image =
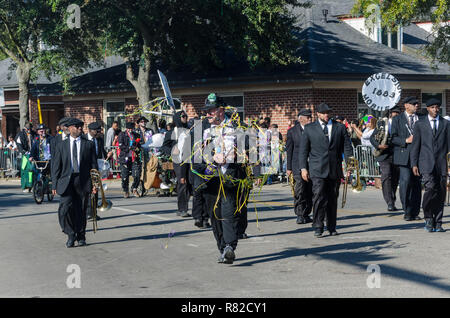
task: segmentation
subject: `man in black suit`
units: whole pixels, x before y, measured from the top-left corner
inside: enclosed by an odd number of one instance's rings
[[[382,151],[381,154],[375,157],[379,163],[381,170],[381,177],[383,197],[388,207],[388,211],[396,211],[397,209],[395,205],[399,176],[399,168],[393,164],[393,151],[391,127],[392,127],[392,121],[394,117],[400,114],[400,109],[398,106],[386,111],[383,117],[388,118],[388,127],[385,126],[385,121],[380,119],[377,123],[377,127],[370,137],[371,144],[377,149]],[[382,145],[380,141],[375,138],[380,130],[385,130],[387,129],[387,139],[386,144]]]
[[[104,146],[104,141],[102,137],[100,136],[99,132],[101,129],[101,123],[97,122],[94,122],[88,125],[88,134],[84,135],[86,139],[91,141],[94,142],[95,146],[95,150],[97,159],[103,159],[107,160],[112,153],[113,152],[107,153]]]
[[[287,173],[288,179],[292,173],[295,182],[294,191],[294,211],[297,216],[296,224],[305,224],[313,221],[309,216],[312,210],[312,185],[311,181],[306,182],[301,178],[299,162],[299,156],[301,147],[301,138],[305,126],[310,123],[312,114],[309,109],[301,109],[298,115],[298,121],[296,125],[288,130],[287,135],[286,149],[287,157]]]
[[[346,161],[353,155],[351,142],[344,125],[330,119],[331,108],[327,104],[323,103],[317,107],[318,120],[305,126],[302,137],[299,161],[303,180],[306,181],[312,180],[313,204],[313,226],[316,237],[322,237],[324,229],[324,219],[326,214],[327,220],[327,229],[331,235],[337,235],[336,227],[337,209],[337,201],[340,181],[343,177],[342,166],[342,154],[344,153]]]
[[[436,99],[430,99],[427,103],[428,116],[424,117],[416,123],[413,136],[414,136],[410,152],[412,169],[413,173],[416,177],[422,176],[425,189],[423,197],[423,207],[425,222],[425,229],[429,232],[442,232],[446,231],[442,227],[442,222],[446,192],[447,174],[447,161],[446,156],[450,149],[450,123],[439,115],[441,102]]]
[[[413,140],[413,133],[415,125],[419,118],[416,113],[418,109],[419,103],[417,99],[411,96],[404,99],[405,112],[393,118],[391,130],[392,136],[392,144],[394,145],[393,164],[399,167],[399,190],[400,198],[404,212],[404,219],[407,221],[420,220],[419,216],[421,199],[421,190],[420,177],[413,175],[411,168],[410,153],[411,147]]]
[[[86,245],[86,239],[85,235],[86,227],[86,213],[89,197],[89,193],[96,193],[97,189],[92,187],[90,173],[90,169],[98,169],[94,143],[81,137],[83,124],[85,123],[77,119],[73,118],[66,122],[70,132],[69,138],[57,144],[54,154],[54,162],[52,174],[52,190],[54,195],[60,194],[59,222],[63,232],[68,235],[66,247],[73,247],[75,242],[78,241],[78,246],[82,246]]]

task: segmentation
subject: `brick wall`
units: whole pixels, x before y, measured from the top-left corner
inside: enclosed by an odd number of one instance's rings
[[[205,95],[190,95],[182,96],[181,98],[182,104],[182,108],[184,108],[189,118],[197,116],[200,116],[202,112],[201,111],[200,109],[204,106],[205,100],[207,98],[208,94],[203,94]]]
[[[103,121],[103,100],[91,100],[87,101],[66,101],[64,106],[65,110],[64,116],[77,118],[83,121],[85,125],[84,126],[84,131],[87,132],[87,127],[90,123],[98,121]]]
[[[314,89],[314,106],[317,106],[322,103],[326,103],[331,107],[333,111],[333,115],[339,115],[345,117],[349,120],[353,120],[357,119],[357,109],[358,97],[356,89]]]
[[[314,111],[314,107],[325,101],[333,109],[335,114],[341,115],[351,119],[355,119],[357,115],[357,89],[297,89],[295,90],[269,91],[255,92],[244,92],[245,120],[263,117],[270,117],[273,124],[277,124],[281,133],[285,135],[292,122],[297,119],[298,111],[302,108],[308,108]],[[204,104],[207,94],[203,95],[194,95],[182,96],[183,106],[186,110],[189,117],[193,117],[201,113],[200,109]]]
[[[137,99],[135,98],[129,98],[125,99],[125,111],[126,115],[130,115],[137,110],[137,108],[139,104]],[[127,122],[132,121],[136,122],[137,120],[140,116],[138,113],[137,115],[127,116],[126,119]]]
[[[270,91],[258,92],[249,92],[244,94],[245,120],[263,117],[271,117],[271,124],[277,124],[280,132],[285,135],[292,121],[296,119],[300,108],[310,108],[313,104],[313,93],[312,89],[299,89],[297,90]]]

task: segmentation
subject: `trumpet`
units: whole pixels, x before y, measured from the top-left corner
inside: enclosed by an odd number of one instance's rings
[[[352,170],[356,170],[356,175],[357,181],[355,186],[352,186],[352,190],[355,192],[361,192],[363,188],[362,184],[360,180],[359,165],[359,163],[357,159],[353,157],[350,157],[347,162],[346,169],[346,171]],[[349,177],[348,173],[346,173],[344,186],[342,198],[342,204],[341,208],[344,208],[346,201],[347,192]]]
[[[99,205],[97,205],[96,199],[95,195],[91,194],[91,205],[93,217],[93,229],[94,233],[96,232],[98,228],[97,223],[97,210],[103,211],[101,212],[107,211],[112,208],[112,203],[110,200],[106,200],[105,194],[104,193],[104,189],[102,184],[100,172],[96,169],[91,169],[90,171],[92,186],[96,188],[97,190],[100,189],[102,199],[102,203]]]

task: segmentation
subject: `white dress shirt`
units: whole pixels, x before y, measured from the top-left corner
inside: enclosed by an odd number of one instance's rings
[[[88,132],[88,140],[92,141],[93,140],[95,145],[96,153],[97,156],[99,154],[98,149],[98,143],[96,138],[93,138]]]
[[[328,133],[328,137],[329,141],[331,141],[332,125],[332,121],[331,118],[328,122],[327,127]],[[323,132],[325,122],[323,122],[323,121],[319,119],[319,122],[322,130]]]
[[[69,137],[70,149],[70,154],[72,166],[72,171],[73,169],[74,164],[73,161],[73,141],[76,140],[77,150],[78,167],[80,167],[80,157],[81,141],[81,137],[76,138],[76,139],[71,136]],[[79,168],[78,170],[80,170]]]
[[[432,122],[433,118],[429,115],[428,114],[428,118],[432,131],[433,129],[433,120]],[[437,115],[436,119],[435,117],[436,121],[436,131],[438,130],[439,124],[439,115]]]

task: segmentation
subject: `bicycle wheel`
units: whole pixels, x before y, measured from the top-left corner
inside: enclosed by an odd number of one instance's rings
[[[44,196],[44,188],[42,180],[38,180],[35,184],[33,188],[33,195],[34,199],[37,204],[41,204],[43,202]]]

